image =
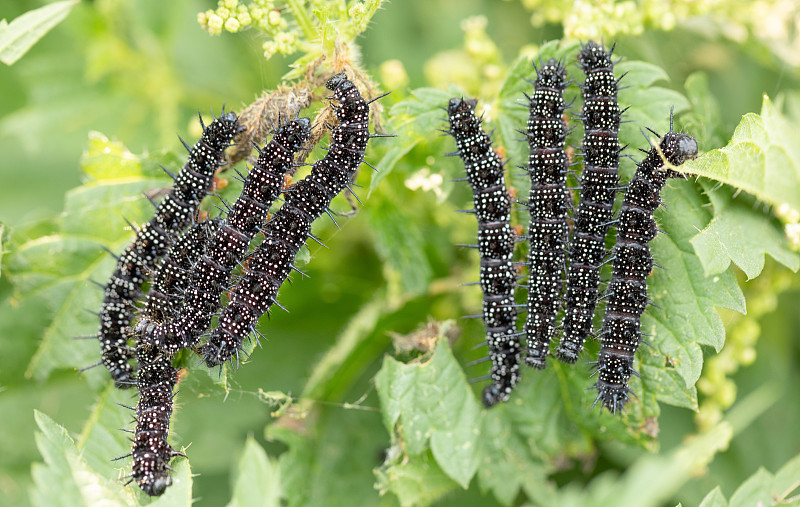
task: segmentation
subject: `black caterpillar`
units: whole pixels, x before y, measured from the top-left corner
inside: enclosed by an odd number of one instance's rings
[[[142,339],[153,344],[169,355],[174,355],[178,350],[195,345],[199,337],[210,326],[212,314],[219,309],[221,292],[229,285],[233,268],[245,257],[251,241],[259,229],[266,221],[270,206],[280,194],[284,185],[284,176],[293,168],[294,156],[307,140],[310,133],[310,121],[306,118],[299,118],[290,121],[279,127],[271,141],[259,153],[259,158],[245,179],[241,195],[233,205],[226,221],[222,223],[211,241],[209,247],[191,273],[191,284],[185,295],[184,302],[174,319],[161,318],[157,315],[143,318],[135,329],[142,333]]]
[[[510,226],[510,198],[505,185],[503,165],[499,157],[492,148],[490,138],[481,128],[481,120],[474,115],[476,100],[453,98],[449,102],[447,111],[450,125],[449,133],[455,138],[458,154],[464,162],[468,181],[473,191],[474,210],[478,223],[478,234],[477,247],[481,257],[480,282],[483,293],[483,314],[492,368],[490,376],[492,381],[483,391],[482,401],[486,408],[507,400],[519,379],[520,349],[516,331],[516,315],[514,293],[516,274],[512,261],[515,239]]]
[[[190,155],[186,164],[174,179],[174,188],[157,207],[154,217],[138,231],[134,240],[119,257],[115,270],[105,288],[104,302],[99,313],[100,325],[98,336],[101,346],[102,362],[109,372],[117,387],[126,388],[134,384],[134,368],[128,363],[134,352],[128,347],[126,333],[134,312],[134,303],[140,293],[141,287],[171,244],[173,237],[194,219],[200,202],[212,185],[214,173],[222,161],[223,152],[239,129],[236,115],[230,111],[217,118],[207,127],[203,126],[203,135],[192,149],[184,143]]]
[[[648,302],[646,279],[654,265],[648,244],[658,233],[653,213],[660,204],[660,192],[668,178],[681,175],[671,169],[664,169],[664,159],[672,166],[678,166],[697,155],[698,143],[689,135],[673,132],[672,115],[670,121],[670,131],[652,148],[638,165],[636,172],[627,189],[619,214],[617,241],[612,251],[613,266],[612,275],[607,291],[607,306],[600,337],[601,347],[596,366],[598,378],[595,386],[598,392],[594,405],[599,401],[613,414],[622,409],[629,399],[629,377],[637,372],[633,369],[634,355],[641,341],[640,318]]]
[[[285,192],[285,203],[268,223],[265,230],[265,240],[247,260],[247,272],[238,283],[209,340],[200,350],[208,366],[220,365],[237,355],[245,337],[254,330],[258,319],[274,304],[279,288],[292,270],[295,256],[310,234],[312,222],[327,210],[333,197],[349,186],[363,160],[364,152],[370,136],[368,128],[369,106],[359,93],[355,85],[342,72],[326,81],[326,87],[333,92],[332,98],[338,101],[335,111],[339,123],[331,132],[329,150],[325,157],[314,164],[310,174]]]
[[[160,496],[171,483],[168,463],[172,457],[182,454],[174,450],[168,443],[169,426],[173,405],[173,390],[177,380],[177,372],[172,366],[170,358],[148,342],[140,339],[137,344],[136,355],[139,368],[137,383],[139,398],[136,409],[136,424],[132,446],[133,468],[131,480],[135,480],[142,490],[150,496]],[[154,279],[143,312],[148,319],[173,319],[179,310],[182,293],[189,285],[191,268],[200,258],[209,243],[209,239],[219,227],[218,220],[209,220],[194,225],[177,240],[164,258]]]
[[[137,382],[139,401],[136,408],[136,423],[131,454],[133,458],[133,470],[131,476],[145,493],[151,496],[160,496],[172,482],[169,472],[169,462],[172,457],[184,455],[173,449],[167,441],[171,416],[173,408],[173,390],[177,380],[177,370],[172,367],[170,358],[153,346],[144,342],[138,342],[136,350],[136,354],[139,367]]]
[[[613,47],[608,51],[591,40],[582,48],[577,59],[586,77],[583,87],[584,105],[582,115],[584,134],[582,147],[584,164],[581,180],[580,202],[575,215],[575,224],[571,243],[563,325],[563,335],[555,356],[567,363],[575,363],[582,348],[586,337],[592,332],[592,322],[598,296],[598,288],[600,280],[599,269],[606,256],[605,238],[613,216],[613,208],[618,182],[618,170],[621,148],[618,140],[621,112],[617,101],[618,81],[614,76],[612,59]]]
[[[531,217],[529,231],[530,250],[528,258],[529,274],[529,291],[527,301],[527,316],[524,329],[527,337],[527,349],[526,364],[537,369],[545,368],[551,339],[555,333],[555,317],[560,304],[560,297],[563,287],[563,274],[566,255],[565,247],[568,231],[566,220],[569,201],[569,195],[566,185],[568,161],[564,148],[567,129],[563,116],[566,105],[564,101],[564,91],[567,85],[566,71],[559,61],[552,59],[538,67],[534,93],[530,100],[530,112],[526,135],[530,149],[528,172],[531,180],[531,189],[528,205]]]
[[[188,229],[172,246],[169,251],[164,257],[154,277],[142,312],[144,320],[162,322],[174,318],[180,314],[180,302],[183,298],[185,290],[190,286],[191,273],[193,267],[205,252],[210,239],[219,228],[219,219],[214,219],[201,222]]]

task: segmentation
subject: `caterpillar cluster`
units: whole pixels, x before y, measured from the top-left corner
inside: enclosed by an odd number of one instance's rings
[[[278,128],[272,139],[259,154],[256,163],[246,177],[242,178],[244,182],[242,193],[232,207],[227,219],[221,224],[213,237],[209,248],[191,274],[192,280],[177,316],[168,320],[146,316],[140,320],[135,329],[142,334],[140,339],[150,342],[161,350],[171,355],[181,349],[193,346],[210,324],[212,315],[219,308],[221,294],[230,281],[233,268],[243,259],[255,234],[266,220],[270,207],[283,189],[285,175],[293,168],[295,154],[302,148],[310,133],[310,121],[306,118],[299,118],[287,122]]]
[[[189,152],[189,160],[174,179],[174,186],[157,207],[153,218],[138,231],[134,240],[117,259],[116,267],[104,289],[104,300],[99,313],[100,325],[98,335],[101,347],[101,361],[119,388],[127,388],[136,383],[134,369],[129,362],[135,353],[128,345],[127,329],[134,315],[135,303],[141,292],[142,285],[147,281],[158,261],[167,251],[176,235],[191,223],[197,212],[200,202],[212,186],[214,173],[223,159],[223,152],[239,129],[236,115],[230,111],[217,118],[207,127],[203,126],[203,135],[193,148],[183,143]]]
[[[568,213],[572,201],[566,185],[568,159],[564,149],[566,134],[564,90],[569,86],[563,64],[552,59],[536,68],[537,76],[529,103],[530,114],[525,133],[531,151],[526,169],[532,181],[528,202],[521,202],[530,212],[528,265],[529,274],[527,312],[523,333],[527,342],[526,365],[539,369],[545,368],[552,338],[557,335],[556,319],[565,282],[563,329],[555,355],[564,363],[575,363],[587,336],[592,335],[592,323],[599,292],[599,270],[606,258],[605,238],[613,219],[613,205],[619,185],[618,170],[621,148],[618,137],[622,113],[617,101],[618,79],[614,76],[613,47],[609,50],[591,41],[580,50],[577,61],[587,77],[582,87],[584,102],[581,118],[584,125],[582,152],[584,167],[580,180],[580,200],[573,217],[573,233],[570,240]],[[606,315],[599,336],[602,348],[596,365],[598,402],[615,414],[628,401],[628,382],[639,341],[640,318],[647,302],[645,279],[653,265],[647,243],[657,234],[652,214],[660,202],[659,193],[668,176],[679,174],[671,170],[662,170],[665,160],[674,167],[697,155],[697,143],[690,135],[674,133],[670,116],[670,130],[638,165],[636,175],[629,185],[619,217],[618,238],[610,257],[613,261],[612,277],[606,290]],[[474,193],[479,226],[478,248],[481,256],[481,284],[484,296],[484,317],[492,362],[491,383],[482,396],[486,407],[507,399],[518,379],[519,347],[515,325],[513,289],[503,284],[516,278],[514,271],[502,274],[503,295],[496,294],[497,287],[483,280],[496,249],[481,236],[485,228],[479,208],[480,195],[505,196],[502,167],[492,151],[489,139],[479,128],[480,122],[472,113],[476,101],[452,98],[448,109],[450,125]],[[510,267],[514,238],[502,236],[502,260]],[[497,315],[503,315],[502,342],[494,336]],[[494,229],[510,230],[508,214],[499,217]],[[473,119],[471,124],[454,115],[466,108]],[[512,362],[508,350],[517,352]],[[508,199],[501,206],[510,207]],[[492,184],[502,189],[489,189]]]
[[[332,93],[332,98],[338,102],[335,111],[339,123],[330,133],[330,145],[325,156],[314,164],[310,174],[285,192],[285,202],[264,230],[265,239],[248,259],[248,271],[234,289],[230,302],[223,311],[207,343],[200,349],[208,366],[221,365],[239,351],[245,338],[253,331],[258,320],[275,303],[278,290],[292,270],[295,256],[310,234],[312,222],[327,211],[332,199],[345,188],[349,188],[364,157],[364,153],[369,139],[369,104],[363,99],[355,85],[341,72],[329,79],[325,85]]]
[[[482,399],[484,405],[488,407],[507,400],[519,378],[520,349],[516,331],[516,314],[514,296],[516,273],[512,260],[515,239],[510,224],[510,198],[506,188],[502,163],[492,147],[490,138],[481,128],[481,120],[474,115],[476,100],[452,98],[447,109],[450,126],[449,133],[454,137],[458,149],[457,153],[464,162],[468,181],[473,191],[474,210],[478,223],[478,234],[477,247],[481,258],[480,269],[480,282],[483,292],[483,318],[486,328],[486,341],[492,363],[491,384],[484,389]]]
[[[242,194],[228,210],[227,217],[202,221],[186,229],[196,219],[199,202],[208,190],[229,140],[241,130],[233,113],[227,113],[205,128],[203,138],[190,152],[190,162],[176,178],[175,188],[157,208],[156,217],[150,222],[159,234],[166,230],[155,249],[151,235],[140,235],[128,249],[135,254],[120,257],[120,265],[142,275],[136,280],[138,292],[148,273],[156,272],[139,321],[129,333],[130,316],[115,321],[125,339],[120,346],[128,373],[113,377],[118,384],[137,384],[138,398],[132,451],[133,467],[131,478],[149,495],[160,495],[171,484],[169,460],[179,454],[167,444],[176,374],[171,360],[180,349],[191,348],[201,355],[209,366],[222,364],[236,355],[260,316],[276,303],[277,292],[293,268],[294,257],[310,235],[312,222],[327,211],[332,199],[351,184],[363,159],[368,140],[378,136],[369,134],[369,104],[342,72],[325,82],[337,105],[331,105],[339,122],[330,133],[330,145],[324,158],[315,163],[308,177],[286,189],[287,173],[293,173],[295,156],[312,136],[308,118],[296,118],[280,125],[269,143],[260,151],[256,164],[243,181]],[[196,346],[221,305],[222,292],[229,289],[234,266],[244,265],[244,272],[231,293],[231,300],[224,308],[206,344]],[[259,230],[266,238],[250,256],[246,255],[251,241]],[[268,220],[270,207],[283,191],[285,199],[279,210]],[[114,272],[106,294],[127,279]],[[227,126],[224,143],[212,135],[224,121]],[[133,314],[135,293],[127,292],[126,315]],[[134,381],[133,370],[128,361],[135,353],[139,369]],[[128,335],[136,340],[135,350],[127,346]],[[153,250],[145,260],[142,244]],[[199,160],[206,160],[206,171],[201,174]],[[207,154],[207,146],[215,146],[213,157]],[[156,262],[164,255],[156,271]]]
[[[199,222],[188,229],[172,246],[161,262],[151,285],[142,313],[142,321],[166,321],[179,315],[181,298],[185,297],[184,292],[190,285],[190,276],[193,267],[205,252],[209,244],[209,240],[219,228],[221,222],[217,219]]]

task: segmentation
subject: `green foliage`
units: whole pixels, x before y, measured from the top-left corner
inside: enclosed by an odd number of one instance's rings
[[[218,35],[224,30],[233,34],[252,27],[268,37],[262,44],[265,60],[277,54],[288,55],[301,51],[305,53],[294,65],[296,70],[286,75],[287,79],[297,78],[305,72],[307,66],[322,56],[332,57],[337,43],[353,40],[366,29],[371,18],[381,6],[382,0],[355,0],[348,3],[344,0],[329,1],[325,0],[259,0],[241,3],[237,0],[219,0],[217,9],[198,13],[198,23],[212,35]]]
[[[733,507],[755,505],[773,506],[784,505],[796,505],[800,498],[797,494],[800,487],[800,455],[785,464],[774,476],[762,467],[739,487],[728,502],[718,486],[705,497],[700,505],[702,507]]]
[[[752,203],[742,202],[746,199],[733,200],[730,189],[709,190],[709,196],[715,209],[715,216],[704,229],[691,239],[691,243],[698,255],[703,266],[706,277],[727,271],[731,261],[744,271],[748,278],[754,278],[760,274],[764,266],[764,254],[768,254],[793,271],[797,271],[800,266],[800,257],[791,250],[782,231],[769,216],[753,213]]]
[[[261,446],[253,438],[248,438],[245,448],[239,462],[239,472],[234,486],[233,497],[228,507],[262,506],[267,507],[280,506],[281,488],[280,475],[276,465],[267,455]]]
[[[131,499],[124,490],[107,478],[95,473],[81,456],[72,439],[65,430],[44,414],[37,412],[37,422],[41,433],[37,435],[37,444],[47,466],[37,465],[33,472],[37,487],[32,493],[34,505],[91,505],[106,501],[119,505],[126,505]]]
[[[541,26],[547,23],[562,23],[565,37],[573,39],[598,39],[602,37],[611,38],[625,34],[640,35],[647,29],[671,31],[702,16],[706,22],[701,30],[714,31],[740,42],[748,35],[777,55],[794,65],[799,64],[796,53],[800,40],[792,28],[799,12],[797,5],[790,5],[778,0],[767,0],[760,2],[742,2],[735,4],[713,0],[681,0],[672,2],[656,1],[639,2],[632,0],[597,0],[590,2],[579,0],[520,0],[527,10],[532,11],[531,22],[534,26]]]
[[[37,411],[35,415],[39,431],[36,435],[37,446],[45,460],[45,464],[35,464],[33,468],[34,487],[31,491],[31,504],[39,506],[55,505],[74,506],[91,506],[102,504],[126,506],[146,504],[157,505],[192,505],[192,478],[188,461],[184,459],[173,461],[173,486],[160,498],[154,502],[145,501],[146,495],[125,486],[118,480],[120,469],[108,459],[108,451],[117,452],[120,456],[128,452],[127,440],[119,429],[109,433],[109,425],[124,425],[125,421],[120,415],[120,409],[126,410],[116,404],[121,394],[109,387],[101,396],[83,430],[80,440],[76,443],[67,430],[56,423],[46,415]]]
[[[719,506],[752,471],[737,460],[738,454],[776,470],[797,440],[793,431],[774,432],[796,420],[797,401],[774,386],[799,382],[791,312],[799,260],[792,234],[800,219],[800,158],[795,138],[800,122],[797,94],[764,99],[761,114],[747,113],[735,129],[724,119],[761,92],[742,84],[734,89],[703,52],[723,52],[751,77],[754,62],[773,61],[762,54],[686,31],[619,38],[620,103],[629,107],[619,136],[630,154],[647,145],[642,127],[664,132],[674,107],[676,128],[697,137],[703,155],[684,169],[699,177],[669,182],[656,217],[663,232],[650,246],[659,268],[647,280],[653,303],[641,320],[651,346],[639,349],[633,401],[621,418],[593,409],[588,368],[551,362],[546,372],[527,371],[509,403],[484,411],[468,378],[483,375],[487,365],[464,366],[482,353],[470,350],[484,335],[479,322],[455,320],[480,308],[480,290],[458,286],[477,279],[477,256],[453,245],[474,239],[474,217],[454,212],[469,203],[459,160],[442,156],[455,148],[452,140],[436,131],[447,127],[442,109],[453,96],[476,96],[496,145],[509,160],[510,183],[525,201],[528,176],[512,166],[526,162],[528,148],[519,138],[528,114],[524,95],[536,75],[530,61],[555,57],[571,64],[579,47],[572,30],[588,11],[564,17],[576,2],[521,2],[551,7],[536,13],[564,23],[566,37],[516,52],[505,39],[530,28],[520,2],[481,8],[494,14],[462,21],[463,47],[427,38],[430,31],[457,33],[458,22],[441,21],[432,2],[223,1],[197,19],[212,33],[254,30],[255,37],[209,37],[195,25],[193,4],[174,1],[160,6],[117,0],[86,2],[12,68],[14,80],[0,80],[4,92],[20,82],[31,103],[5,116],[0,128],[16,142],[41,147],[37,157],[57,156],[59,171],[83,180],[66,193],[62,210],[25,223],[4,218],[0,227],[0,410],[9,417],[9,430],[0,435],[0,492],[13,504],[27,503],[9,484],[24,484],[32,504],[188,505],[195,498],[208,505],[439,504],[631,505],[696,504],[712,487],[698,475],[708,466],[708,480],[721,484],[703,502]],[[152,208],[141,193],[155,196],[170,183],[157,165],[176,170],[185,159],[172,135],[177,130],[190,142],[198,133],[188,110],[251,99],[288,70],[277,54],[298,54],[288,77],[312,88],[314,113],[322,111],[319,78],[343,67],[371,97],[381,93],[370,72],[392,57],[395,75],[411,75],[410,90],[400,89],[375,104],[375,124],[398,138],[371,140],[367,158],[378,171],[361,171],[358,214],[314,225],[327,248],[311,245],[300,262],[311,279],[296,277],[280,291],[281,303],[291,311],[262,318],[259,327],[269,337],[238,370],[207,371],[189,352],[177,358],[184,370],[169,440],[190,457],[172,460],[174,484],[162,498],[151,499],[119,479],[130,472],[130,460],[109,461],[130,451],[126,434],[116,429],[130,427],[132,393],[115,391],[100,368],[73,375],[99,358],[96,340],[73,340],[73,336],[94,333],[102,294],[88,280],[106,281],[114,261],[100,246],[119,252],[133,235],[123,217],[138,225],[148,219]],[[640,32],[642,27],[670,28],[668,18],[654,15],[657,3],[614,2],[624,7],[584,25],[607,35]],[[773,477],[761,470],[733,494],[731,505],[789,499],[797,458]],[[797,67],[759,70],[769,77],[756,85],[773,91],[773,79],[797,88]],[[53,134],[83,128],[113,132],[124,144],[94,132],[76,142]],[[67,163],[60,142],[84,151],[79,171]],[[68,56],[53,42],[62,27],[76,34]],[[36,69],[71,67],[75,57],[86,65],[74,74],[37,74]],[[674,23],[700,12],[706,1],[672,13]],[[400,36],[392,29],[417,9],[423,14]],[[229,184],[218,192],[230,202],[242,187],[223,173]],[[581,145],[581,124],[571,117],[570,145]],[[782,441],[779,449],[742,435],[752,432]],[[580,110],[580,89],[569,87],[573,115]],[[634,161],[622,160],[623,184],[633,175]],[[711,12],[717,23],[734,16],[728,7]],[[759,37],[754,16],[736,19]],[[350,203],[337,198],[334,210],[349,213]],[[748,395],[768,375],[776,383]],[[514,210],[515,224],[527,225],[525,212]],[[113,112],[117,123],[105,123],[98,111]],[[588,343],[586,359],[597,354],[597,342]],[[364,59],[354,40],[364,32]],[[570,77],[580,83],[580,71],[570,64]]]
[[[79,0],[65,0],[50,4],[35,10],[27,12],[9,23],[4,19],[0,20],[0,60],[7,65],[11,65],[21,58],[33,45],[66,17]]]
[[[386,359],[383,367],[374,380],[379,394],[385,424],[391,432],[397,427],[397,437],[392,440],[402,447],[401,452],[388,451],[394,455],[419,455],[429,447],[435,460],[444,473],[463,487],[467,487],[479,464],[478,449],[480,407],[468,386],[462,370],[447,349],[445,341],[441,341],[429,363],[420,365],[412,364],[404,365],[391,358]]]
[[[780,230],[769,216],[752,212],[752,203],[732,200],[732,191],[712,189],[708,193],[715,210],[715,218],[692,241],[708,275],[724,271],[732,260],[751,278],[759,274],[764,264],[764,253],[768,253],[779,262],[796,272],[800,265],[800,259],[787,245],[785,235],[796,245],[798,241],[796,230],[800,221],[800,149],[794,141],[793,130],[797,124],[785,116],[765,95],[760,116],[753,113],[745,115],[727,146],[710,151],[683,167],[687,172],[714,179],[750,193],[759,200],[775,207],[777,214],[786,224],[784,231]]]
[[[73,368],[77,365],[90,365],[96,361],[96,343],[89,341],[75,342],[72,336],[96,333],[96,319],[84,309],[99,307],[102,294],[86,282],[91,279],[101,280],[107,277],[115,261],[98,249],[103,245],[114,251],[120,251],[132,238],[133,233],[125,219],[135,223],[145,223],[153,207],[139,196],[149,189],[167,185],[170,180],[157,167],[158,160],[168,162],[163,157],[152,157],[145,163],[117,143],[113,143],[99,134],[92,132],[83,162],[86,183],[70,191],[65,198],[65,209],[47,235],[34,237],[17,244],[8,258],[9,278],[19,295],[16,302],[25,311],[45,311],[49,317],[40,321],[42,340],[25,373],[42,382],[56,368]],[[105,386],[105,378],[99,371],[89,373],[88,377],[95,387]]]
[[[800,147],[796,142],[795,122],[785,117],[777,106],[772,103],[768,97],[764,96],[761,114],[749,113],[743,117],[727,146],[711,151],[686,164],[683,169],[689,173],[707,177],[736,187],[752,194],[761,200],[776,207],[789,206],[789,212],[800,213]]]

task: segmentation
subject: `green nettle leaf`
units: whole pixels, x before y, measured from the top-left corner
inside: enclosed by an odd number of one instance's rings
[[[131,471],[131,458],[127,458],[116,461],[111,460],[131,452],[130,434],[121,429],[132,430],[133,426],[132,417],[134,412],[123,406],[132,404],[130,392],[119,390],[108,384],[105,389],[99,393],[80,435],[77,445],[89,465],[100,474],[111,479],[115,479]]]
[[[37,337],[41,340],[37,351],[30,362],[26,375],[41,381],[46,380],[54,369],[86,367],[96,362],[99,349],[97,342],[89,340],[74,341],[74,335],[96,333],[97,323],[86,310],[91,308],[96,311],[102,300],[102,292],[85,281],[102,266],[111,265],[107,262],[101,262],[98,243],[81,238],[59,235],[31,240],[15,251],[10,258],[9,275],[23,295],[19,303],[22,311],[34,312],[44,316],[40,322],[43,327]]]
[[[728,505],[727,501],[724,496],[719,486],[718,486],[713,490],[705,497],[699,507],[727,507]]]
[[[641,403],[633,403],[630,408],[654,415],[658,415],[657,399],[666,403],[697,409],[697,395],[694,386],[701,373],[703,361],[701,345],[708,345],[720,350],[724,342],[725,332],[722,320],[716,310],[717,306],[745,313],[744,296],[730,271],[706,278],[701,264],[689,242],[697,230],[707,223],[710,217],[704,201],[693,185],[684,181],[673,181],[662,192],[662,198],[667,207],[659,209],[656,214],[659,225],[666,233],[658,236],[651,244],[653,258],[663,269],[656,268],[648,280],[648,294],[656,306],[649,308],[642,316],[642,331],[649,334],[647,339],[653,347],[641,346],[637,355],[641,366],[643,396]]]
[[[90,283],[90,278],[104,284],[113,269],[114,260],[103,251],[102,245],[118,253],[131,241],[133,233],[125,222],[145,223],[152,214],[152,207],[142,195],[145,191],[170,185],[168,179],[153,177],[155,170],[143,167],[139,159],[117,143],[111,142],[100,134],[92,132],[87,152],[82,161],[83,170],[90,179],[85,184],[68,192],[65,198],[65,210],[60,219],[57,233],[31,239],[18,246],[7,260],[8,275],[19,294],[18,301],[21,309],[47,315],[42,321],[41,342],[29,365],[26,375],[41,381],[46,380],[55,368],[86,368],[97,361],[99,346],[95,340],[74,341],[73,336],[95,333],[98,325],[96,317],[85,310],[97,311],[102,301],[102,290]],[[97,369],[86,374],[93,386],[99,388],[105,384],[106,374]]]
[[[41,433],[36,434],[37,445],[45,460],[45,464],[36,464],[32,467],[35,487],[31,492],[32,504],[42,506],[52,506],[56,505],[73,506],[116,505],[124,506],[134,504],[134,498],[119,482],[113,481],[95,471],[83,456],[66,430],[43,413],[36,411],[35,418]]]
[[[131,428],[131,411],[122,405],[131,403],[130,393],[107,385],[106,389],[100,393],[76,443],[66,431],[43,413],[35,412],[36,419],[42,434],[37,436],[37,444],[46,464],[34,464],[35,487],[31,494],[35,505],[80,505],[93,506],[108,501],[110,505],[139,505],[149,498],[135,485],[123,486],[127,480],[122,478],[131,472],[131,457],[113,461],[113,459],[130,453],[130,436],[119,428]],[[166,493],[150,505],[192,505],[192,480],[188,462],[184,457],[171,460],[173,484]]]
[[[56,2],[25,13],[16,18],[9,24],[4,18],[0,23],[0,60],[7,65],[11,65],[21,58],[32,46],[68,15],[70,11],[81,0],[66,0]]]
[[[403,462],[401,458],[397,463],[387,464],[374,472],[377,478],[377,489],[383,494],[390,491],[395,494],[402,506],[428,506],[454,489],[457,485],[438,465],[436,461],[429,452],[425,452],[412,462]],[[398,457],[402,455],[401,451],[397,453]]]
[[[46,465],[34,464],[35,489],[31,493],[36,505],[84,505],[91,506],[101,504],[98,500],[108,500],[113,505],[137,505],[144,504],[170,506],[192,504],[192,478],[188,460],[184,458],[175,458],[170,463],[174,470],[171,474],[173,483],[163,496],[153,502],[134,484],[125,486],[125,476],[131,473],[131,458],[113,459],[130,453],[130,435],[119,428],[131,428],[131,411],[122,405],[131,403],[130,393],[107,385],[106,389],[100,393],[76,443],[66,431],[44,414],[36,412],[36,420],[43,435],[37,435],[37,443]],[[74,502],[76,495],[63,495],[63,493],[75,492],[81,499]],[[51,494],[58,494],[59,500],[47,498]]]
[[[730,502],[726,500],[719,487],[711,491],[699,506],[704,507],[742,507],[756,505],[770,506],[787,505],[794,505],[798,498],[798,490],[800,483],[800,454],[787,463],[774,475],[761,468],[741,485],[732,496]]]
[[[758,211],[749,200],[733,199],[731,195],[732,190],[727,187],[716,191],[709,191],[716,215],[708,226],[691,239],[691,243],[702,263],[706,277],[726,271],[732,261],[744,271],[749,279],[754,278],[760,274],[764,266],[764,254],[768,254],[782,264],[796,272],[800,266],[800,256],[790,250],[786,237],[783,232],[771,218]]]
[[[238,466],[239,472],[234,487],[232,500],[228,505],[229,507],[272,506],[280,506],[281,484],[280,475],[277,465],[271,461],[264,450],[253,438],[249,437]]]
[[[689,161],[681,168],[688,173],[711,178],[744,190],[761,200],[778,208],[787,207],[796,214],[800,212],[800,146],[796,138],[798,126],[781,114],[780,107],[773,104],[768,97],[764,96],[761,114],[749,113],[743,117],[727,146],[707,152],[693,161]]]
[[[479,464],[478,443],[481,411],[459,364],[453,357],[445,340],[440,340],[432,356],[423,363],[404,365],[389,357],[385,358],[383,367],[376,377],[375,382],[383,410],[384,422],[396,441],[400,443],[404,454],[415,456],[422,454],[429,447],[435,460],[445,473],[463,487],[467,487]]]
[[[479,443],[483,456],[478,473],[479,484],[482,490],[489,491],[504,505],[510,505],[519,493],[521,487],[533,498],[537,498],[542,486],[546,484],[548,468],[541,461],[541,457],[536,454],[537,449],[530,444],[536,441],[525,434],[525,425],[518,419],[508,417],[508,409],[489,411],[483,419],[482,436]],[[535,412],[541,406],[537,399],[533,400],[537,406],[525,412],[530,416],[535,417]],[[544,419],[550,419],[554,410],[544,411]],[[525,408],[512,401],[516,407],[514,412],[521,412]],[[547,427],[539,420],[536,425],[537,429]]]

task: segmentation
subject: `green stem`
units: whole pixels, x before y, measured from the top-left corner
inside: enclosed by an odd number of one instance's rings
[[[307,40],[313,40],[317,37],[317,32],[310,17],[309,17],[304,5],[304,0],[287,0],[287,5],[294,16],[304,35]]]

